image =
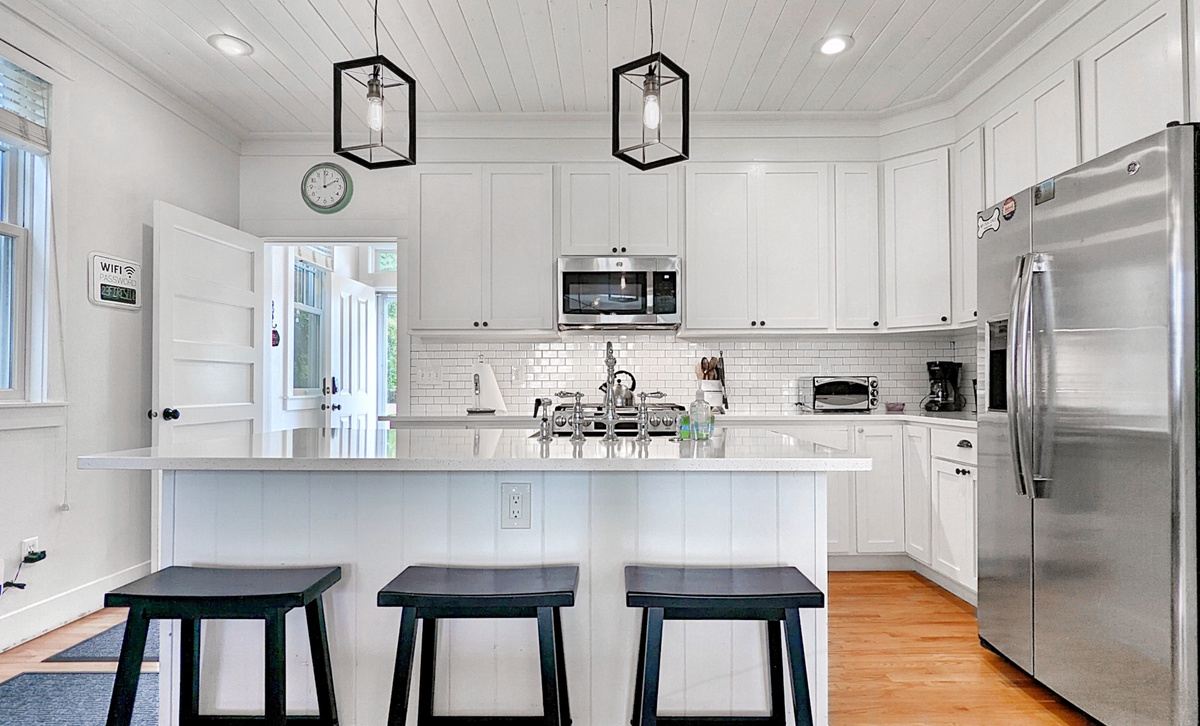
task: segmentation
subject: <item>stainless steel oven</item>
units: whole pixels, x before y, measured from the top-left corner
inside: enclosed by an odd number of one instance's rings
[[[838,377],[813,377],[813,410],[819,412],[841,412],[870,411],[878,406],[879,396],[879,386],[877,376],[842,376]]]
[[[558,326],[560,330],[619,329],[678,329],[682,319],[680,261],[678,257],[560,257],[558,264]]]

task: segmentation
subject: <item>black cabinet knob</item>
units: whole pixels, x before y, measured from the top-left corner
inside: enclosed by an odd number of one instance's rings
[[[955,472],[957,475],[961,475],[963,472],[964,471],[960,468],[956,468],[955,471]]]
[[[176,420],[180,418],[181,414],[177,409],[169,408],[164,408],[162,412],[162,418],[166,421]]]
[[[942,322],[947,322],[948,320],[947,316],[942,316],[941,319]]]
[[[879,327],[880,324],[879,321],[874,321],[873,323],[873,327]]]
[[[973,311],[972,314],[973,317],[977,317],[977,311]]]
[[[627,251],[626,247],[621,247],[620,250],[623,254],[624,253]]]
[[[480,323],[477,321],[473,323],[474,327],[480,327]]]
[[[147,417],[152,420],[158,416],[158,412],[152,409],[147,411]]]
[[[757,326],[757,322],[755,321],[751,321],[751,323],[750,323],[752,327]]]
[[[484,326],[482,327],[488,327],[489,323],[485,321],[482,325]]]
[[[764,327],[766,325],[765,321],[759,321],[759,325],[760,327]]]
[[[618,252],[618,248],[617,247],[613,247],[612,250],[613,253],[617,253]]]

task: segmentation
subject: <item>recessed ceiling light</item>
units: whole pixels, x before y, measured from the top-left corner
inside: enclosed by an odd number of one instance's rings
[[[839,35],[837,36],[831,36],[824,39],[820,42],[819,47],[820,52],[827,55],[832,55],[840,53],[852,47],[854,41],[852,37]]]
[[[247,56],[253,53],[254,49],[250,44],[243,40],[234,36],[225,34],[215,34],[207,37],[207,42],[216,49],[229,56]]]

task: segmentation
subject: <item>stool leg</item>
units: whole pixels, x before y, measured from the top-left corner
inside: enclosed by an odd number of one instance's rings
[[[640,726],[657,726],[657,711],[664,613],[663,608],[647,608],[647,635],[644,647],[644,667]]]
[[[641,628],[638,649],[638,657],[635,675],[633,710],[630,722],[631,726],[640,726],[640,712],[642,704],[642,694],[644,682],[645,653],[647,638],[648,616],[648,610],[643,607]]]
[[[338,720],[331,660],[322,598],[319,594],[316,599],[305,606],[308,633],[313,664],[319,715],[324,726],[334,726]]]
[[[196,619],[181,619],[180,624],[180,672],[179,679],[180,687],[179,720],[180,726],[192,726],[199,716],[199,693],[201,626],[201,621]]]
[[[786,726],[786,712],[784,700],[783,666],[781,638],[781,631],[785,625],[781,622],[766,621],[769,658],[769,677],[771,700],[771,715],[772,723],[781,726]]]
[[[559,696],[559,685],[556,662],[555,634],[553,624],[553,608],[537,608],[538,631],[542,679],[543,715],[545,726],[561,726],[561,716]]]
[[[804,656],[803,642],[798,609],[787,609],[786,614],[786,635],[792,674],[793,694],[793,702],[797,726],[812,726],[813,721],[810,696],[808,687],[806,663]]]
[[[394,672],[388,722],[388,726],[405,726],[407,716],[416,631],[416,608],[407,607],[403,609],[399,634],[396,661]]]
[[[265,716],[264,721],[267,726],[286,726],[286,678],[285,671],[286,655],[285,618],[286,610],[276,610],[268,613],[265,618]]]
[[[567,683],[567,671],[565,661],[564,646],[561,623],[560,608],[556,607],[553,610],[554,630],[556,649],[556,666],[560,691],[561,715],[562,726],[569,726],[572,722],[569,703],[569,691]]]
[[[418,726],[426,726],[431,722],[436,683],[437,620],[433,618],[421,618],[422,639],[420,669],[418,684]]]
[[[119,663],[114,683],[107,721],[107,726],[129,726],[132,720],[133,710],[141,669],[149,623],[141,607],[134,606],[129,609],[122,645]]]

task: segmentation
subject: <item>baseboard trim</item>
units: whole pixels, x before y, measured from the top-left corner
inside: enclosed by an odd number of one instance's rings
[[[906,554],[883,554],[879,555],[829,555],[828,560],[829,571],[913,571],[972,606],[977,608],[977,593],[961,584],[956,582]]]
[[[102,608],[104,593],[150,573],[150,562],[146,561],[120,571],[28,605],[0,617],[0,653],[94,612]]]

